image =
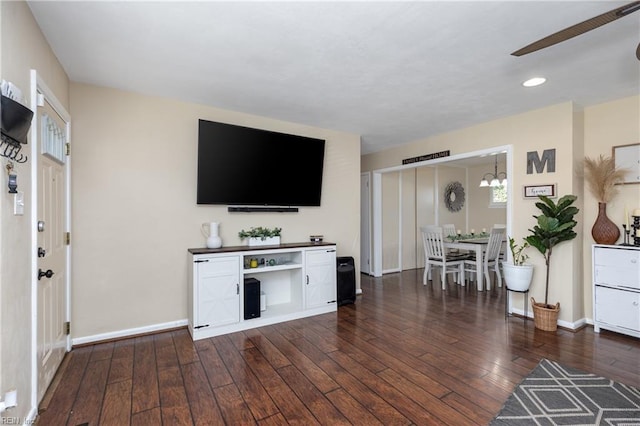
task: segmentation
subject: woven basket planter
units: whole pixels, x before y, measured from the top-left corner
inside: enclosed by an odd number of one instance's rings
[[[536,302],[532,296],[531,303],[534,313],[534,323],[536,328],[545,331],[557,331],[557,323],[560,306],[559,301],[553,308],[549,308],[547,304]]]

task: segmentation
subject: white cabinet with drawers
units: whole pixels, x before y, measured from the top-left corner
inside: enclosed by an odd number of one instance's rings
[[[593,245],[593,283],[594,331],[599,332],[601,328],[633,336],[640,337],[640,247],[628,246]]]

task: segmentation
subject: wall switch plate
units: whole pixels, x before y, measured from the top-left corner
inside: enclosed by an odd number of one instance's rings
[[[20,191],[18,191],[18,192],[14,194],[14,215],[24,215],[24,192]]]
[[[5,395],[4,401],[6,408],[9,408],[17,406],[17,390],[13,389],[13,390],[6,392]]]

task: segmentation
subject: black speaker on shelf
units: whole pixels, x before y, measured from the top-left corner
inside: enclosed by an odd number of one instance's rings
[[[337,304],[338,306],[355,303],[356,296],[355,287],[356,278],[355,275],[355,265],[354,258],[345,256],[346,257],[337,257]]]
[[[246,320],[260,317],[260,281],[255,278],[249,277],[244,279],[244,319]]]

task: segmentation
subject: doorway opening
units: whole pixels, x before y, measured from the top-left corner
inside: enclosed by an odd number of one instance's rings
[[[443,166],[461,168],[460,179],[464,187],[477,186],[480,182],[470,181],[467,173],[461,171],[467,169],[470,164],[484,164],[484,167],[493,166],[494,156],[499,154],[504,156],[505,167],[507,176],[513,176],[513,149],[511,145],[504,145],[427,161],[375,170],[371,172],[371,209],[370,213],[371,223],[371,257],[370,272],[372,276],[379,277],[386,273],[403,270],[403,260],[413,257],[419,260],[416,230],[416,222],[410,224],[410,220],[403,220],[402,211],[403,201],[411,191],[407,191],[402,179],[398,179],[397,196],[385,197],[383,202],[384,189],[383,178],[386,174],[410,171],[425,167],[436,169]],[[427,219],[436,223],[441,223],[438,213],[438,207],[443,194],[443,187],[446,183],[438,180],[438,173],[434,173],[433,182],[433,198],[435,204],[433,217]],[[386,212],[387,216],[390,211],[397,216],[397,220],[392,221],[396,229],[397,237],[389,244],[385,245],[384,232],[383,226],[390,226],[382,220]],[[507,235],[511,234],[513,187],[512,179],[507,180],[506,220]],[[386,258],[399,259],[395,267],[386,267],[383,263],[383,253]],[[404,234],[414,239],[413,243],[402,238]],[[406,227],[413,227],[413,238],[410,232],[404,232]],[[465,214],[465,224],[469,223],[469,210]],[[369,214],[363,211],[362,215]],[[487,203],[489,199],[487,194]]]

